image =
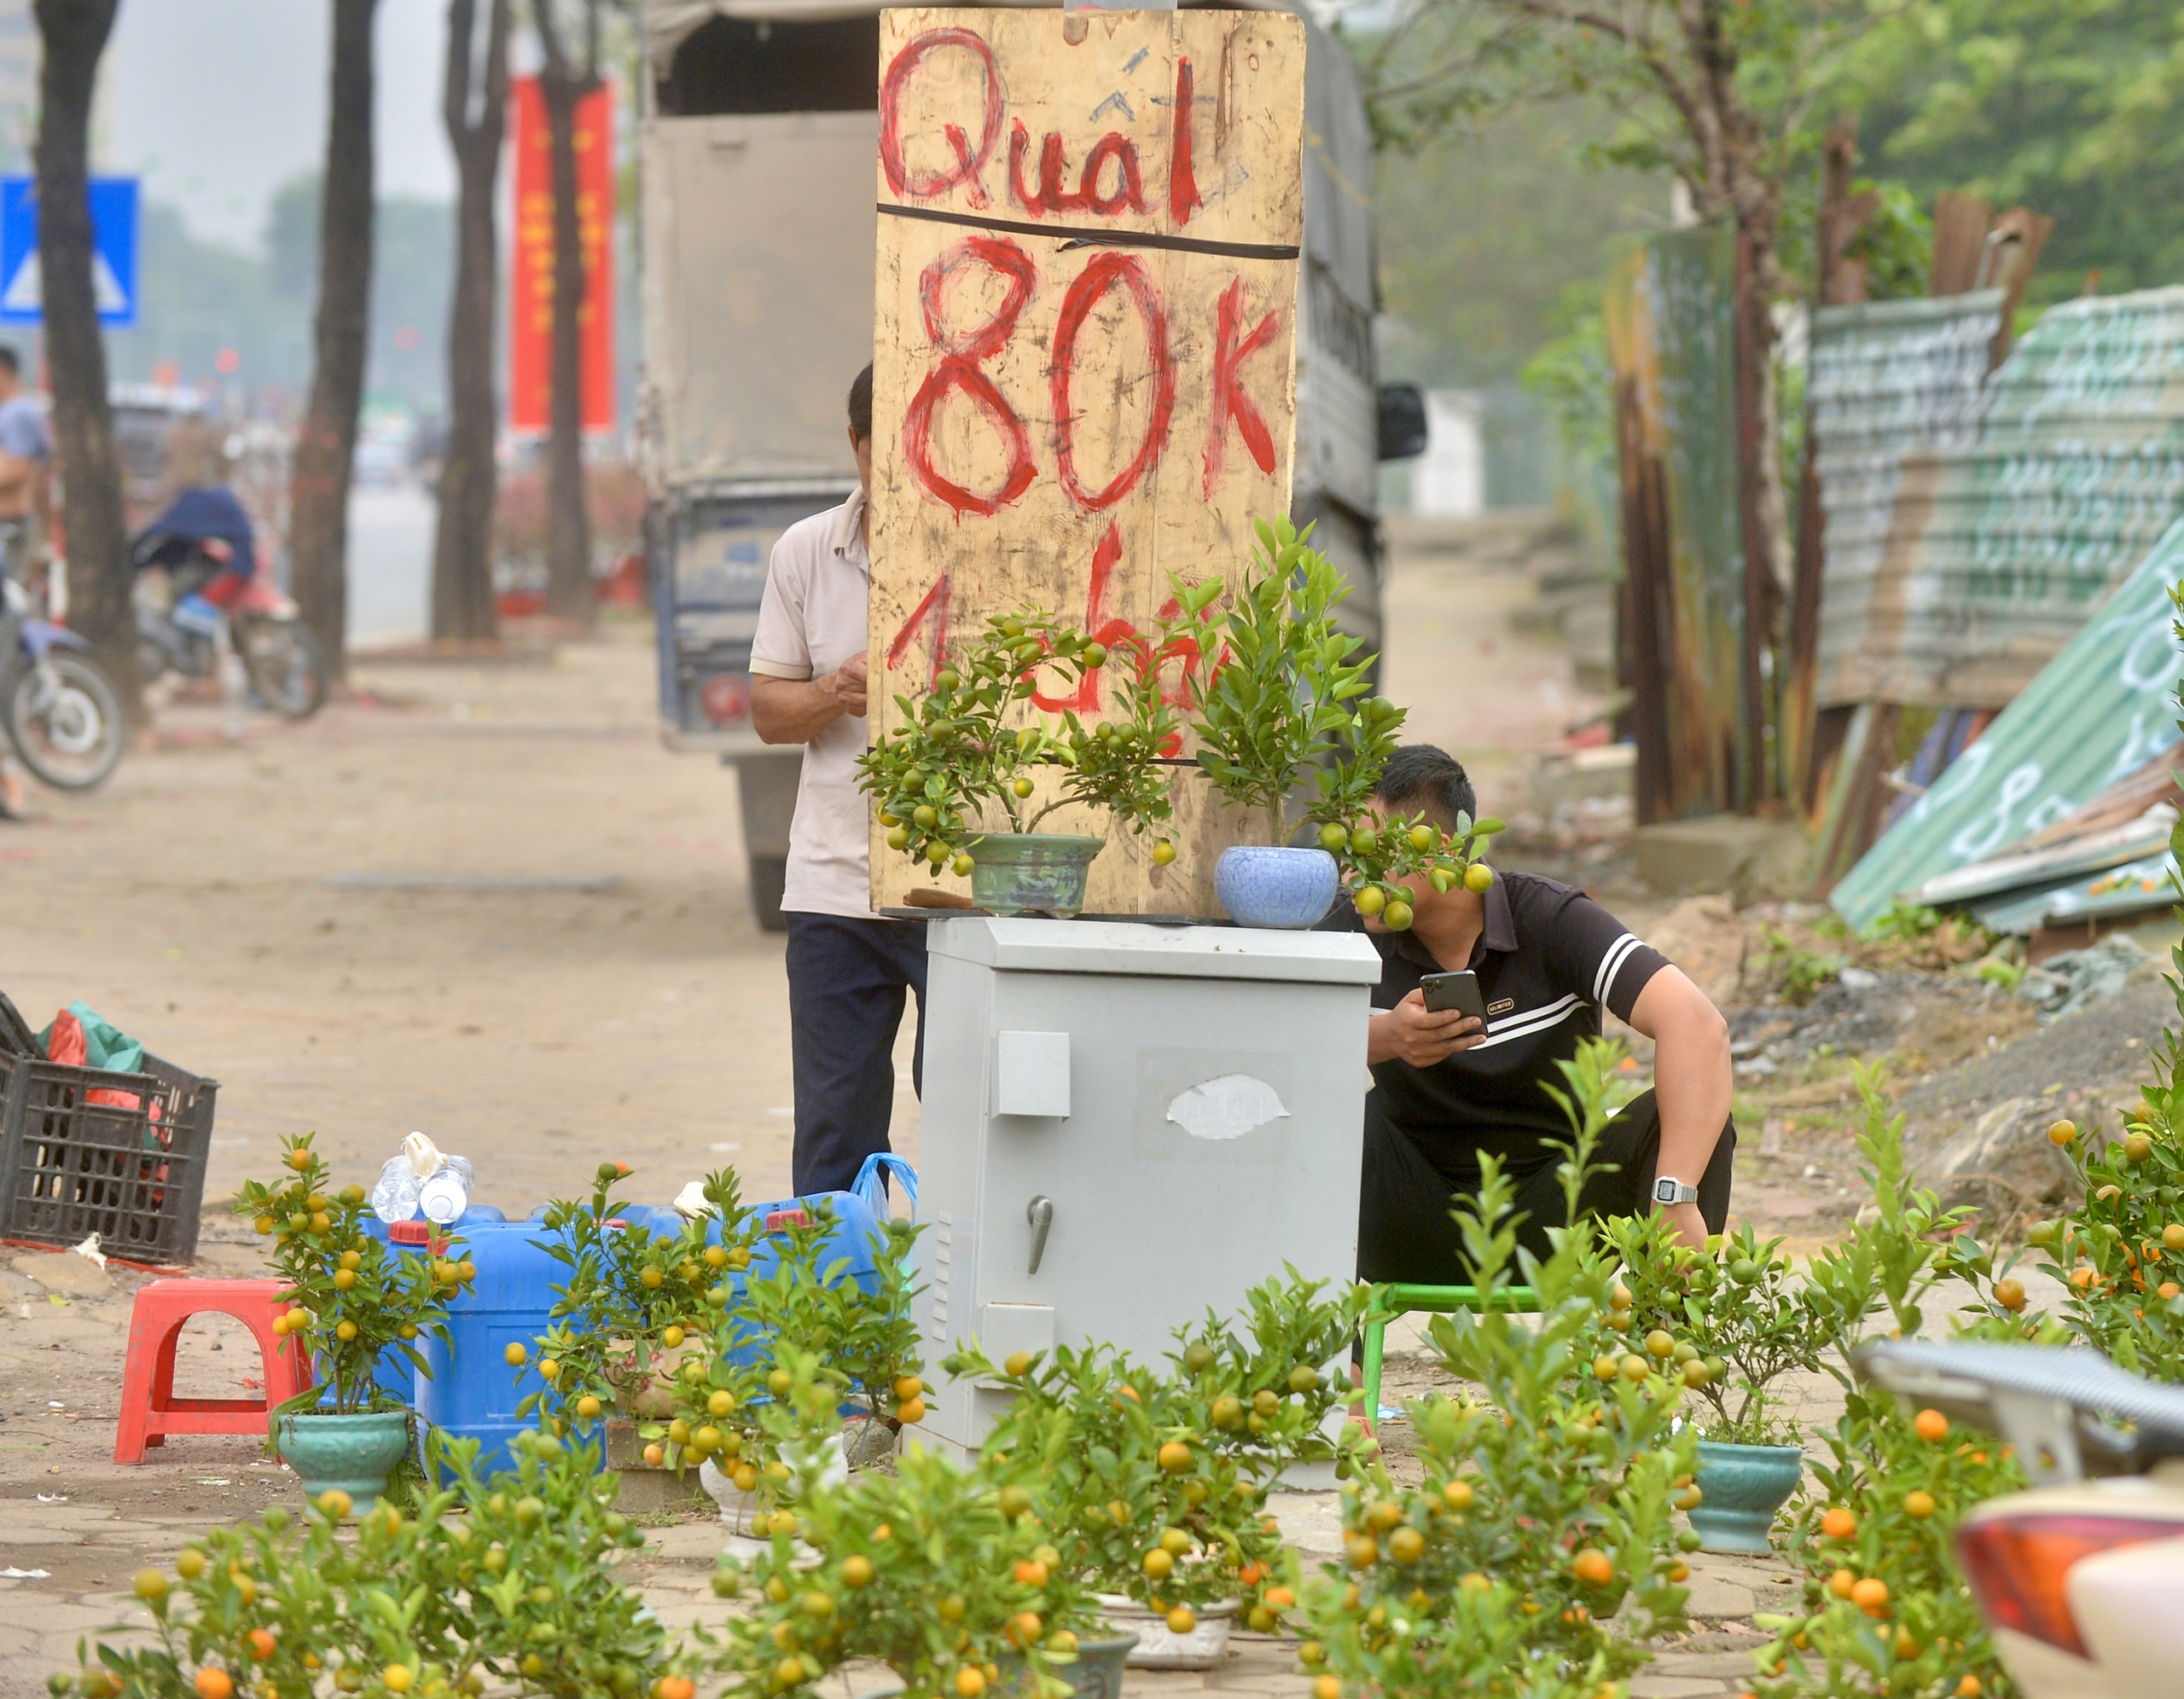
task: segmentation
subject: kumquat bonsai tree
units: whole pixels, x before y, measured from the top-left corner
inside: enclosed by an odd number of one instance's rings
[[[1220,577],[1190,582],[1171,575],[1176,611],[1163,625],[1163,651],[1185,657],[1196,706],[1189,722],[1200,768],[1228,800],[1260,814],[1271,844],[1288,844],[1298,793],[1312,789],[1317,797],[1298,816],[1353,821],[1362,818],[1404,718],[1404,710],[1372,692],[1374,656],[1336,623],[1335,612],[1349,589],[1332,560],[1310,546],[1310,525],[1300,532],[1287,518],[1254,522],[1257,542],[1247,574],[1232,594]]]
[[[1344,888],[1361,913],[1380,916],[1396,931],[1410,925],[1410,893],[1397,880],[1423,874],[1443,892],[1462,881],[1482,891],[1491,880],[1491,871],[1474,859],[1478,842],[1503,828],[1501,821],[1460,818],[1452,834],[1423,815],[1383,816],[1374,793],[1406,718],[1405,710],[1372,691],[1373,656],[1337,622],[1336,611],[1350,592],[1338,567],[1286,518],[1257,521],[1252,566],[1232,594],[1217,577],[1189,583],[1175,577],[1176,612],[1163,625],[1162,652],[1185,658],[1185,696],[1197,704],[1189,722],[1199,766],[1224,797],[1261,815],[1269,845],[1287,845],[1298,826],[1312,828],[1316,844],[1335,859]]]
[[[1989,1302],[1973,1306],[1969,1331],[1976,1337],[2015,1336],[2022,1325],[2005,1299],[2023,1306],[2021,1282],[1993,1279],[1989,1255],[1967,1235],[1971,1210],[1942,1210],[1934,1194],[1910,1185],[1901,1116],[1891,1114],[1879,1070],[1859,1070],[1864,1118],[1856,1139],[1873,1211],[1809,1261],[1801,1296],[1828,1331],[1827,1367],[1846,1386],[1844,1414],[1820,1436],[1829,1458],[1810,1466],[1819,1490],[1795,1525],[1788,1553],[1807,1574],[1799,1609],[1756,1619],[1777,1638],[1757,1657],[1767,1699],[1818,1699],[1824,1695],[1976,1698],[2010,1690],[1980,1612],[1956,1564],[1951,1544],[1958,1519],[1978,1501],[2024,1484],[2007,1447],[1996,1439],[1955,1429],[1938,1411],[1906,1412],[1893,1396],[1859,1385],[1848,1370],[1850,1354],[1874,1326],[1906,1338],[1922,1331],[1935,1289],[1954,1275],[1989,1288]]]
[[[906,1699],[980,1699],[990,1691],[1034,1699],[1062,1699],[1080,1640],[1094,1628],[1092,1602],[1033,1511],[1042,1469],[1075,1442],[1060,1424],[1012,1455],[989,1452],[967,1470],[936,1449],[905,1453],[894,1472],[862,1470],[843,1480],[828,1479],[824,1451],[831,1444],[839,1388],[812,1353],[787,1349],[778,1361],[787,1385],[763,1412],[768,1445],[807,1486],[792,1514],[776,1517],[768,1545],[746,1564],[727,1557],[712,1576],[715,1593],[741,1603],[717,1638],[699,1631],[729,1693],[771,1699],[803,1692],[846,1662],[883,1661],[903,1684]]]
[[[685,1354],[672,1381],[673,1411],[660,1460],[700,1464],[711,1460],[743,1493],[758,1495],[759,1515],[778,1514],[800,1488],[793,1471],[776,1449],[767,1406],[790,1390],[790,1372],[774,1360],[782,1349],[811,1354],[839,1404],[858,1407],[889,1443],[874,1447],[869,1432],[858,1435],[857,1460],[892,1447],[892,1435],[924,1418],[922,1366],[911,1315],[910,1255],[917,1229],[906,1221],[887,1221],[868,1245],[870,1273],[857,1277],[835,1218],[822,1200],[806,1200],[802,1215],[764,1236],[758,1255],[700,1352]]]
[[[1516,1244],[1513,1182],[1490,1161],[1476,1202],[1455,1212],[1482,1307],[1433,1319],[1429,1335],[1441,1369],[1478,1390],[1409,1404],[1425,1479],[1418,1487],[1400,1487],[1356,1425],[1345,1430],[1345,1557],[1304,1586],[1302,1660],[1321,1699],[1374,1692],[1397,1698],[1470,1693],[1594,1699],[1649,1659],[1640,1642],[1682,1627],[1687,1571],[1678,1548],[1696,1548],[1697,1535],[1673,1528],[1670,1513],[1698,1503],[1684,1377],[1634,1352],[1610,1357],[1610,1375],[1595,1372],[1615,1334],[1608,1322],[1616,1261],[1589,1222],[1551,1231],[1552,1255],[1540,1261]],[[1571,1214],[1606,1116],[1619,1047],[1589,1041],[1565,1069],[1574,1138],[1560,1177]],[[1537,1315],[1510,1314],[1505,1294],[1521,1283],[1536,1294]]]
[[[1262,1529],[1263,1493],[1239,1467],[1236,1453],[1207,1444],[1209,1403],[1187,1385],[1137,1364],[1110,1347],[1083,1348],[1059,1348],[1049,1358],[1016,1354],[998,1368],[972,1350],[950,1359],[950,1372],[1008,1384],[1015,1395],[985,1443],[985,1455],[1002,1459],[1042,1449],[1043,1436],[1061,1432],[1069,1441],[1047,1455],[1031,1489],[1034,1509],[1048,1530],[1063,1571],[1094,1590],[1109,1605],[1135,1603],[1165,1619],[1171,1633],[1188,1634],[1206,1607],[1241,1598],[1244,1572],[1275,1557],[1280,1540]]]
[[[1107,1598],[1135,1603],[1165,1618],[1172,1632],[1189,1633],[1206,1606],[1234,1602],[1255,1632],[1272,1632],[1295,1602],[1293,1568],[1266,1509],[1268,1492],[1291,1463],[1333,1458],[1325,1424],[1354,1397],[1344,1377],[1325,1366],[1345,1357],[1368,1290],[1350,1284],[1333,1295],[1292,1271],[1248,1292],[1245,1311],[1231,1323],[1210,1312],[1201,1325],[1180,1330],[1166,1373],[1132,1364],[1126,1355],[1102,1347],[1013,1354],[997,1367],[973,1347],[949,1359],[949,1371],[1009,1387],[1014,1398],[986,1443],[989,1452],[1015,1455],[1060,1423],[1075,1441],[1048,1462],[1037,1490],[1038,1512],[1053,1530],[1066,1567]]]
[[[276,1334],[293,1337],[310,1355],[315,1385],[282,1409],[344,1415],[403,1406],[380,1392],[376,1376],[383,1357],[391,1354],[417,1371],[430,1373],[419,1346],[427,1334],[446,1342],[446,1302],[475,1278],[475,1266],[459,1255],[459,1239],[437,1232],[419,1255],[391,1245],[364,1230],[371,1214],[365,1190],[355,1183],[333,1190],[331,1172],[312,1147],[312,1134],[283,1139],[281,1180],[245,1181],[232,1203],[235,1213],[251,1218],[258,1232],[271,1240],[271,1262],[283,1285],[276,1301],[287,1307],[273,1321]]]
[[[357,1514],[346,1493],[328,1489],[298,1517],[282,1509],[188,1540],[170,1570],[148,1568],[135,1577],[134,1592],[153,1615],[150,1638],[79,1644],[78,1670],[51,1676],[50,1691],[89,1699],[214,1699],[329,1693],[447,1699],[495,1691],[619,1699],[694,1699],[694,1687],[670,1652],[663,1627],[607,1560],[643,1542],[642,1532],[613,1509],[613,1479],[595,1473],[596,1453],[542,1431],[520,1433],[508,1448],[514,1467],[487,1480],[476,1473],[477,1441],[431,1441],[435,1470],[451,1478],[407,1513],[386,1502]]]
[[[563,1420],[587,1424],[616,1414],[648,1422],[666,1417],[673,1405],[672,1381],[688,1341],[694,1346],[724,1326],[735,1279],[749,1265],[761,1228],[756,1212],[744,1208],[733,1168],[717,1169],[701,1183],[706,1211],[673,1232],[655,1232],[642,1223],[621,1221],[612,1194],[633,1172],[625,1163],[601,1163],[590,1197],[549,1203],[542,1225],[549,1237],[536,1242],[569,1270],[551,1313],[549,1331],[536,1341],[537,1373],[544,1385],[519,1407],[526,1414],[543,1405]]]
[[[1032,834],[1059,809],[1090,806],[1136,836],[1159,833],[1172,817],[1171,775],[1164,761],[1179,744],[1180,720],[1162,691],[1159,652],[1141,638],[1111,647],[1043,612],[1029,610],[990,618],[973,640],[941,665],[928,693],[894,698],[899,721],[860,759],[861,786],[872,797],[888,847],[924,862],[933,873],[972,873],[981,838],[996,834]],[[1077,711],[1096,699],[1103,684],[1113,694],[1106,712],[1088,727]],[[1176,845],[1163,834],[1150,851],[1156,865],[1173,861]],[[1059,780],[1041,795],[1043,774]],[[1059,678],[1060,696],[1042,687]]]

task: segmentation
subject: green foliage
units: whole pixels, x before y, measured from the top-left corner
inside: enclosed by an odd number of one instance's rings
[[[1239,1573],[1275,1545],[1257,1526],[1263,1494],[1241,1471],[1235,1452],[1210,1448],[1206,1406],[1187,1389],[1107,1347],[1066,1348],[1013,1375],[969,1351],[950,1360],[950,1372],[1010,1387],[1016,1395],[985,1445],[986,1457],[1003,1459],[1036,1454],[1040,1461],[1031,1499],[1059,1552],[1059,1566],[1098,1591],[1127,1597],[1162,1610],[1203,1605],[1237,1595]]]
[[[1283,1602],[1264,1598],[1280,1568],[1280,1538],[1265,1516],[1266,1493],[1289,1464],[1332,1455],[1321,1428],[1353,1395],[1322,1367],[1345,1354],[1368,1294],[1355,1285],[1330,1298],[1291,1270],[1287,1281],[1270,1281],[1250,1292],[1240,1330],[1210,1313],[1201,1327],[1180,1331],[1168,1373],[1147,1370],[1108,1346],[1015,1355],[997,1367],[973,1347],[948,1359],[950,1374],[1008,1388],[1014,1396],[984,1446],[996,1459],[1042,1453],[1034,1499],[1060,1551],[1062,1567],[1100,1590],[1166,1610],[1242,1596],[1262,1627],[1270,1629]]]
[[[1435,890],[1446,893],[1461,883],[1481,893],[1491,884],[1491,870],[1472,859],[1479,840],[1505,828],[1499,819],[1474,820],[1459,810],[1450,833],[1424,813],[1367,816],[1347,826],[1333,821],[1321,825],[1317,842],[1338,861],[1344,888],[1362,914],[1380,915],[1391,931],[1406,931],[1412,923],[1414,888],[1404,881],[1430,883]]]
[[[2106,289],[2141,288],[2171,282],[2184,267],[2175,168],[2181,146],[2169,118],[2184,71],[2177,49],[2174,9],[2158,0],[1922,0],[1899,9],[1900,21],[1860,41],[1836,66],[1815,111],[1849,107],[1862,114],[1862,146],[1868,160],[1882,161],[1921,204],[1943,188],[1978,192],[2000,207],[2021,203],[2058,219],[2035,288],[2043,300],[2077,294],[2088,270],[2100,270]]]
[[[1928,937],[1943,925],[1944,918],[1939,911],[1899,898],[1893,901],[1867,925],[1862,936],[1870,942],[1916,942]]]
[[[892,1217],[877,1224],[880,1235],[871,1245],[876,1284],[869,1293],[847,1277],[851,1259],[842,1254],[828,1255],[827,1242],[838,1226],[829,1206],[822,1200],[804,1204],[804,1217],[775,1233],[780,1253],[771,1269],[748,1279],[732,1335],[723,1342],[731,1348],[755,1338],[781,1340],[817,1356],[829,1381],[874,1416],[883,1415],[898,1402],[894,1389],[899,1381],[917,1377],[922,1366],[918,1336],[910,1315],[912,1249],[919,1228]]]
[[[1967,1510],[1996,1494],[2023,1489],[2024,1476],[1999,1442],[1958,1429],[1926,1440],[1893,1397],[1853,1391],[1841,1420],[1825,1436],[1831,1460],[1811,1464],[1827,1508],[1799,1525],[1791,1554],[1807,1574],[1798,1610],[1756,1619],[1775,1639],[1758,1657],[1764,1699],[1842,1699],[1867,1695],[1931,1699],[1959,1693],[1966,1675],[1978,1678],[1973,1691],[1993,1695],[2012,1691],[1978,1607],[1954,1562],[1954,1528]],[[1938,1412],[1921,1412],[1920,1421],[1940,1423]]]
[[[1539,397],[1554,419],[1565,450],[1573,461],[1613,464],[1617,453],[1613,407],[1614,382],[1597,281],[1567,290],[1566,328],[1541,345],[1521,374],[1524,386]]]
[[[1858,1170],[1872,1192],[1873,1217],[1862,1215],[1846,1234],[1814,1255],[1807,1266],[1804,1302],[1822,1313],[1832,1332],[1836,1363],[1824,1358],[1821,1365],[1849,1386],[1847,1359],[1874,1318],[1885,1312],[1894,1332],[1904,1337],[1917,1333],[1926,1322],[1921,1303],[1937,1284],[1958,1273],[1958,1240],[1975,1215],[1971,1209],[1941,1209],[1934,1192],[1910,1186],[1903,1134],[1904,1116],[1890,1113],[1884,1070],[1859,1065],[1854,1075],[1864,1114],[1855,1139],[1862,1161]]]
[[[791,1357],[809,1354],[837,1406],[850,1402],[893,1429],[923,1418],[918,1338],[911,1319],[910,1253],[917,1228],[890,1220],[872,1247],[876,1284],[869,1293],[847,1277],[851,1258],[828,1248],[836,1220],[823,1202],[807,1202],[800,1214],[769,1235],[778,1253],[771,1267],[747,1276],[739,1298],[719,1288],[720,1318],[674,1369],[671,1395],[676,1416],[662,1433],[665,1454],[679,1466],[713,1460],[742,1492],[756,1494],[761,1513],[775,1516],[801,1489],[776,1443],[778,1413],[771,1406],[792,1391]]]
[[[416,1342],[427,1333],[445,1342],[446,1299],[471,1279],[471,1266],[448,1255],[454,1240],[437,1232],[425,1255],[398,1250],[363,1230],[369,1212],[366,1192],[355,1183],[330,1193],[331,1172],[312,1148],[312,1134],[282,1139],[283,1180],[246,1181],[231,1203],[235,1214],[253,1217],[258,1233],[272,1239],[270,1260],[283,1284],[277,1301],[291,1307],[276,1330],[295,1335],[311,1354],[316,1385],[283,1407],[349,1413],[396,1406],[381,1399],[375,1381],[380,1354],[392,1351],[420,1372],[430,1373]]]
[[[1165,627],[1163,648],[1191,657],[1193,670],[1207,670],[1190,728],[1198,742],[1198,763],[1225,797],[1263,814],[1272,844],[1288,842],[1290,803],[1310,773],[1317,792],[1308,815],[1315,822],[1349,824],[1362,816],[1405,717],[1403,710],[1371,692],[1372,655],[1361,655],[1362,641],[1340,630],[1333,614],[1349,590],[1333,561],[1310,546],[1310,525],[1301,533],[1286,519],[1258,521],[1252,568],[1222,612],[1223,581],[1174,579],[1178,612]]]
[[[2128,1124],[2122,1137],[2091,1151],[2092,1133],[2065,1119],[2056,1122],[2050,1137],[2059,1139],[2085,1197],[2081,1203],[2060,1220],[2036,1225],[2029,1238],[2049,1273],[2064,1284],[2067,1295],[2057,1319],[2070,1337],[2099,1348],[2126,1369],[2169,1383],[2184,1382],[2184,1143],[2174,1117],[2175,1040],[2167,1037],[2166,1076],[2142,1088],[2143,1116]]]
[[[601,1163],[590,1199],[550,1202],[543,1225],[552,1237],[539,1243],[570,1271],[550,1313],[552,1326],[537,1342],[545,1387],[520,1406],[526,1414],[541,1402],[555,1406],[563,1417],[589,1421],[601,1412],[579,1408],[587,1398],[628,1417],[656,1414],[646,1406],[660,1366],[660,1337],[672,1325],[694,1332],[710,1332],[723,1308],[710,1302],[716,1290],[725,1299],[721,1271],[747,1265],[760,1226],[755,1213],[741,1208],[738,1180],[732,1168],[716,1171],[703,1182],[706,1202],[724,1226],[720,1245],[709,1245],[706,1217],[688,1223],[678,1234],[655,1234],[642,1224],[613,1225],[619,1207],[610,1195],[632,1172],[624,1164]]]
[[[1703,1438],[1717,1442],[1766,1445],[1798,1443],[1796,1426],[1783,1418],[1771,1389],[1788,1371],[1820,1372],[1835,1341],[1834,1316],[1827,1309],[1804,1304],[1794,1268],[1779,1238],[1760,1242],[1747,1225],[1697,1251],[1672,1241],[1667,1223],[1658,1214],[1607,1221],[1602,1232],[1622,1260],[1621,1278],[1629,1294],[1627,1337],[1635,1341],[1664,1331],[1675,1340],[1670,1355],[1711,1414],[1699,1418]],[[1687,1366],[1695,1360],[1704,1367],[1694,1374]]]
[[[1792,1553],[1809,1575],[1801,1612],[1758,1619],[1778,1638],[1761,1656],[1766,1699],[1873,1695],[1934,1699],[1955,1692],[1963,1674],[1978,1674],[1986,1692],[2007,1691],[1978,1609],[1955,1566],[1950,1538],[1961,1514],[1984,1498],[2023,1485],[2003,1447],[1953,1434],[1947,1443],[1922,1437],[1891,1397],[1856,1389],[1848,1374],[1848,1356],[1872,1325],[1885,1319],[1892,1334],[1908,1338],[1926,1326],[1924,1303],[1941,1281],[1960,1275],[1978,1287],[1994,1274],[1989,1255],[1966,1234],[1973,1211],[1941,1210],[1932,1192],[1909,1186],[1901,1115],[1891,1115],[1879,1070],[1857,1074],[1864,1114],[1857,1140],[1874,1208],[1846,1236],[1814,1257],[1808,1267],[1804,1302],[1833,1336],[1833,1354],[1820,1364],[1847,1385],[1845,1413],[1821,1435],[1833,1461],[1812,1465],[1826,1504],[1815,1517],[1799,1522]],[[2017,1326],[2005,1308],[1974,1308],[1975,1330],[2001,1337]],[[1884,1591],[1857,1595],[1856,1587],[1878,1581]]]
[[[1817,994],[1837,979],[1849,961],[1840,954],[1809,949],[1778,927],[1767,925],[1761,929],[1765,948],[1758,960],[1758,966],[1769,978],[1775,994],[1786,1002],[1799,1006],[1809,1003]]]
[[[881,1661],[903,1681],[909,1699],[976,1699],[1003,1680],[1004,1668],[1022,1671],[1025,1697],[1066,1693],[1063,1669],[1095,1621],[1084,1583],[1064,1564],[1032,1508],[1044,1461],[1071,1444],[1060,1427],[1011,1458],[989,1451],[967,1471],[933,1448],[904,1453],[894,1474],[863,1470],[840,1484],[824,1480],[824,1447],[831,1435],[834,1387],[811,1353],[789,1351],[781,1359],[787,1388],[764,1415],[769,1443],[810,1486],[749,1568],[726,1557],[714,1574],[714,1592],[746,1605],[729,1620],[712,1663],[731,1680],[729,1691],[770,1696],[804,1686],[850,1661]]]
[[[1162,691],[1159,671],[1165,652],[1135,636],[1113,650],[1043,612],[1027,611],[989,618],[982,633],[941,667],[930,692],[895,697],[901,721],[859,760],[861,786],[873,797],[891,848],[926,861],[936,878],[944,868],[967,873],[979,836],[990,831],[1032,832],[1057,809],[1077,804],[1103,809],[1118,824],[1141,836],[1169,821],[1172,809],[1170,780],[1159,760],[1175,748],[1179,722]],[[1118,658],[1116,708],[1088,730],[1072,709],[1046,714],[1036,703],[1041,672],[1054,668],[1074,691]],[[1060,780],[1043,802],[1035,775],[1050,771]]]
[[[415,1693],[425,1699],[481,1692],[490,1679],[522,1693],[583,1693],[632,1699],[670,1666],[661,1626],[606,1564],[611,1553],[642,1545],[642,1534],[612,1508],[613,1478],[594,1474],[597,1455],[543,1433],[525,1433],[512,1446],[513,1470],[485,1481],[476,1474],[476,1441],[435,1442],[435,1461],[455,1476],[450,1489],[430,1493],[412,1516],[382,1503],[344,1528],[347,1495],[329,1492],[299,1518],[276,1506],[256,1521],[215,1529],[186,1544],[173,1577],[149,1571],[136,1589],[154,1612],[153,1643],[82,1647],[74,1691],[117,1699],[200,1699],[229,1677],[229,1691],[298,1694],[322,1690]]]
[[[1661,178],[1587,168],[1580,158],[1586,146],[1612,134],[1613,119],[1573,102],[1526,104],[1443,134],[1385,137],[1377,159],[1376,229],[1387,311],[1396,322],[1381,331],[1383,374],[1442,386],[1496,388],[1518,381],[1532,352],[1568,327],[1567,300],[1580,295],[1597,312],[1600,280],[1618,246],[1658,228],[1670,191]],[[1380,77],[1383,89],[1419,68],[1398,52]],[[1378,40],[1345,31],[1362,57],[1374,55]],[[1612,464],[1612,434],[1604,446]]]
[[[1933,257],[1933,230],[1931,218],[1922,211],[1912,189],[1902,182],[1861,178],[1852,183],[1852,194],[1872,192],[1879,198],[1876,209],[1847,247],[1848,257],[1865,262],[1867,299],[1877,300],[1917,298],[1928,294]]]
[[[1516,1245],[1511,1180],[1490,1157],[1475,1204],[1459,1204],[1455,1214],[1483,1308],[1432,1319],[1430,1338],[1444,1371],[1478,1389],[1477,1395],[1409,1405],[1426,1479],[1419,1488],[1398,1488],[1371,1445],[1356,1447],[1345,1500],[1345,1560],[1307,1586],[1305,1666],[1393,1699],[1451,1693],[1589,1696],[1647,1661],[1640,1642],[1681,1627],[1685,1594],[1670,1511],[1698,1502],[1690,1485],[1696,1435],[1675,1425],[1686,1388],[1637,1358],[1635,1374],[1614,1362],[1606,1380],[1591,1371],[1608,1341],[1614,1258],[1589,1223],[1550,1230],[1551,1255],[1541,1261]],[[1589,1041],[1565,1069],[1575,1138],[1561,1179],[1571,1212],[1600,1134],[1618,1047]],[[1541,1313],[1523,1319],[1505,1312],[1500,1295],[1521,1280],[1536,1293]]]

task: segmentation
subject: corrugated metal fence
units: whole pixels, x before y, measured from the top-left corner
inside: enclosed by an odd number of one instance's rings
[[[1820,652],[1822,706],[1873,702],[1941,708],[2000,708],[2016,698],[2184,511],[2184,287],[2072,301],[2053,308],[1989,378],[1985,352],[1996,328],[2000,293],[1820,310],[1815,316],[1812,394],[1827,528]]]

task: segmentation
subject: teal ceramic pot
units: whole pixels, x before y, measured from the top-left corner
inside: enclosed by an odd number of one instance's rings
[[[388,1474],[409,1450],[410,1412],[397,1410],[351,1414],[309,1413],[284,1415],[279,1419],[278,1449],[282,1460],[299,1476],[305,1496],[314,1499],[330,1488],[347,1493],[358,1507],[367,1506],[384,1491]]]
[[[1076,1661],[1057,1672],[1069,1682],[1077,1699],[1121,1699],[1126,1657],[1140,1643],[1135,1633],[1121,1633],[1112,1638],[1080,1639]],[[1021,1658],[1011,1658],[1004,1663],[1003,1685],[1014,1692],[1020,1685]],[[871,1699],[871,1696],[859,1696],[859,1699]]]
[[[972,878],[973,900],[978,906],[1000,916],[1043,913],[1061,917],[1073,916],[1083,909],[1089,867],[1105,844],[1099,838],[1012,832],[985,835],[969,841],[965,847],[973,861]]]
[[[1804,1458],[1801,1447],[1723,1443],[1701,1441],[1699,1446],[1699,1463],[1696,1478],[1702,1501],[1689,1515],[1693,1528],[1701,1537],[1703,1549],[1711,1552],[1763,1555],[1769,1551],[1774,1516],[1797,1488],[1802,1476]]]

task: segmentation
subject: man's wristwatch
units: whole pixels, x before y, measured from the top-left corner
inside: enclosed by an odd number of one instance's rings
[[[1670,1206],[1696,1202],[1699,1196],[1697,1187],[1668,1176],[1657,1177],[1653,1184],[1652,1193],[1653,1200],[1658,1205]]]

